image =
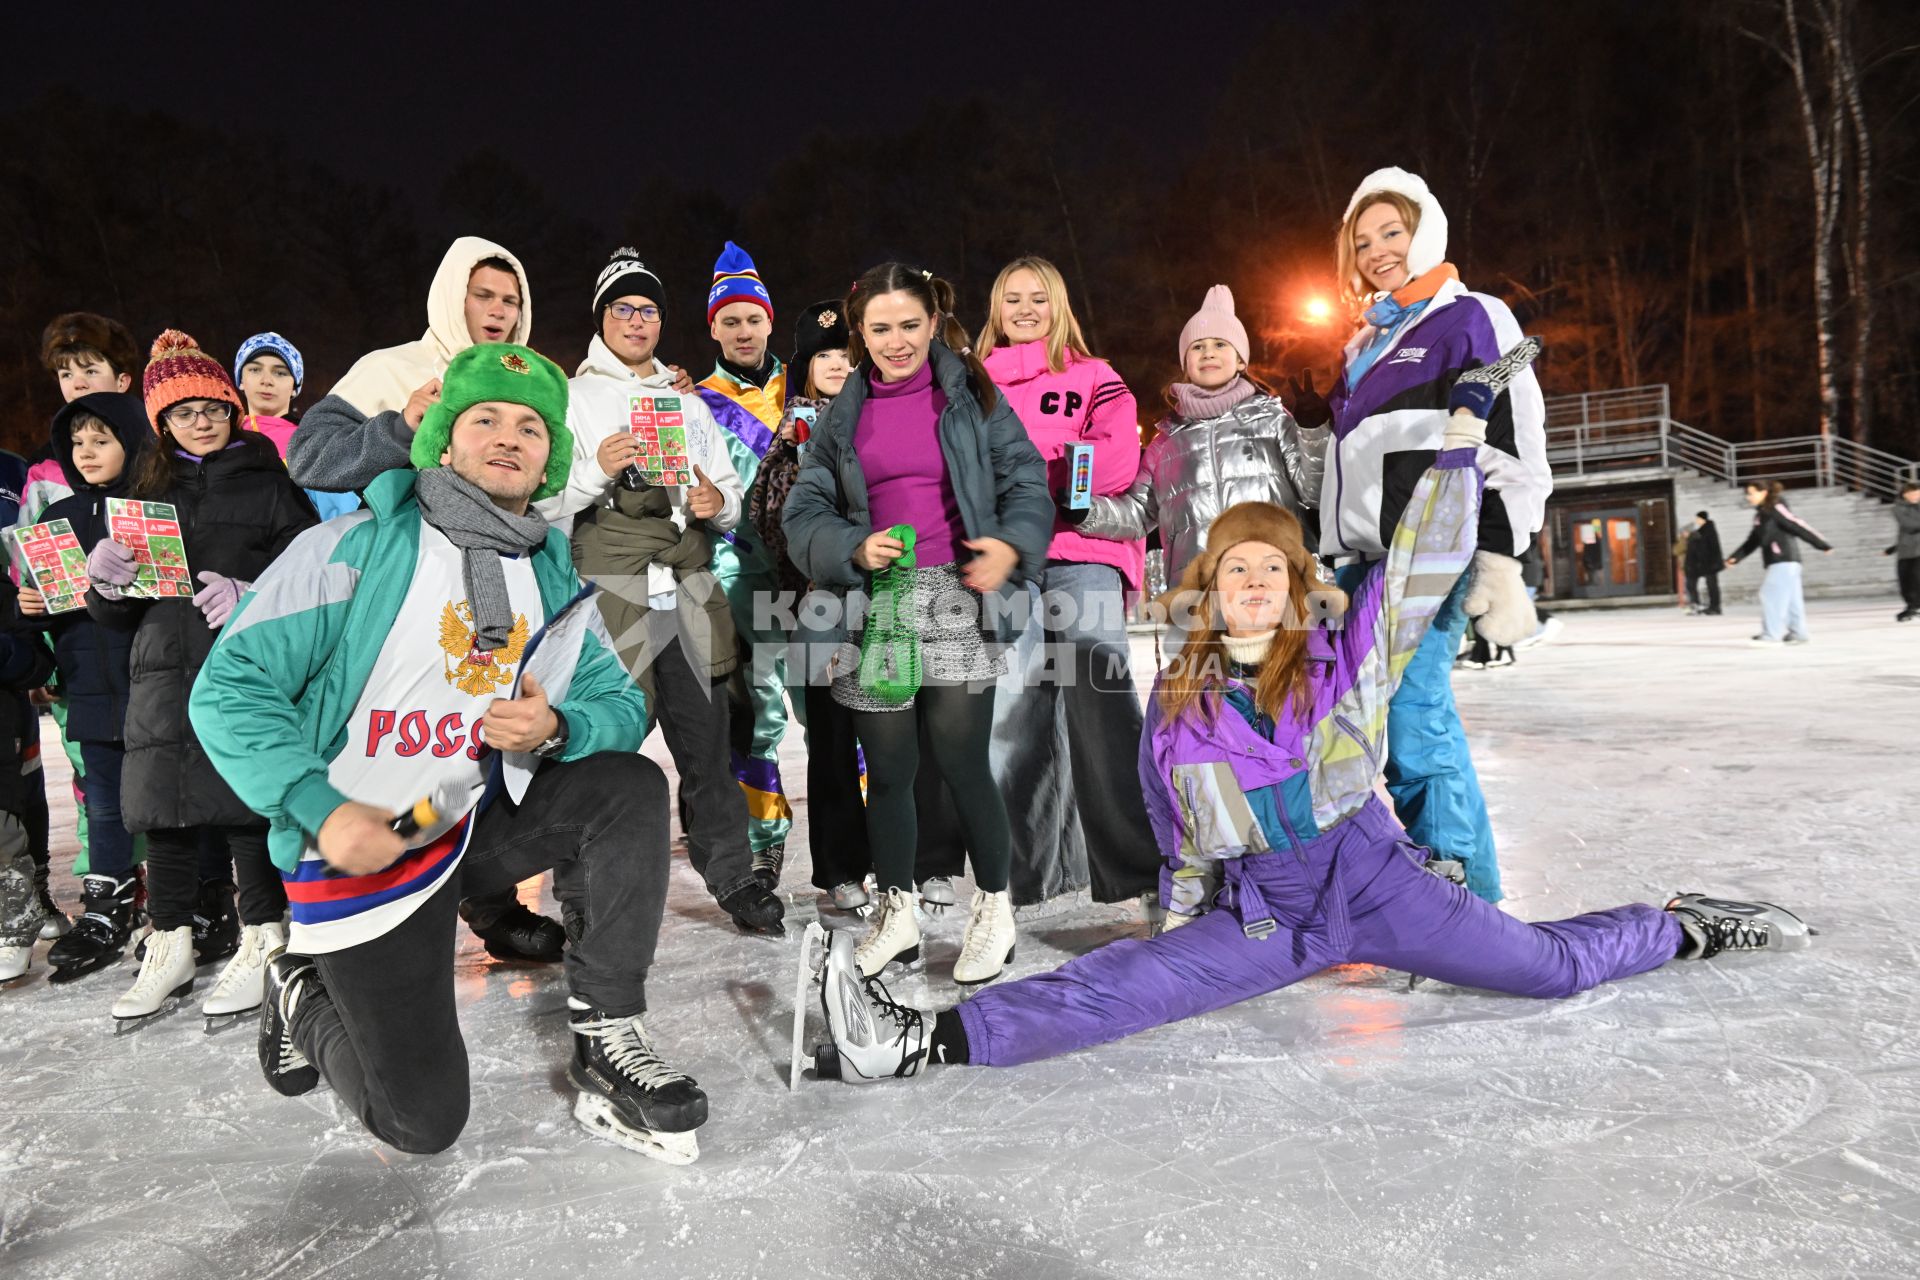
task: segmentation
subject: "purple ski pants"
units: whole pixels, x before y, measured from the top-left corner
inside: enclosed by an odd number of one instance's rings
[[[1655,969],[1676,955],[1683,933],[1671,914],[1646,904],[1632,904],[1549,923],[1527,924],[1422,868],[1428,852],[1413,843],[1377,797],[1351,818],[1293,851],[1283,850],[1231,862],[1218,905],[1193,923],[1150,940],[1126,939],[1101,947],[1050,972],[993,986],[958,1007],[974,1065],[1011,1066],[1099,1044],[1275,991],[1335,964],[1359,962],[1400,969],[1453,984],[1539,998],[1565,997],[1607,981]]]

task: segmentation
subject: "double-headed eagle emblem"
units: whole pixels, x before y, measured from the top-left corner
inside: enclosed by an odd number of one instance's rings
[[[471,696],[488,696],[510,686],[513,679],[513,665],[519,661],[529,641],[529,629],[525,614],[516,614],[506,644],[500,649],[491,651],[479,649],[470,604],[464,600],[458,604],[449,603],[444,606],[440,624],[440,645],[448,657],[443,662],[444,679]]]

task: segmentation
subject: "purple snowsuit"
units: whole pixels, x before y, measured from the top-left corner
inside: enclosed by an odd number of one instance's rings
[[[1282,719],[1263,733],[1221,693],[1203,695],[1204,708],[1167,722],[1157,691],[1147,717],[1140,766],[1149,815],[1165,860],[1162,898],[1173,912],[1200,918],[1150,940],[1130,939],[1109,944],[1051,972],[988,988],[958,1008],[975,1065],[1014,1065],[1105,1042],[1279,989],[1336,964],[1359,962],[1405,970],[1458,985],[1552,999],[1658,967],[1676,955],[1683,933],[1670,913],[1637,903],[1550,923],[1526,924],[1424,869],[1427,856],[1372,791],[1384,750],[1387,707],[1401,674],[1473,553],[1482,482],[1470,449],[1444,451],[1417,485],[1387,553],[1354,594],[1340,631],[1317,630],[1310,640],[1311,712],[1301,717],[1290,702]]]

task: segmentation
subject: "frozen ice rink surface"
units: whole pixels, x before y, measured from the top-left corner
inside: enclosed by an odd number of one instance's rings
[[[1920,625],[1893,626],[1891,601],[1813,603],[1815,644],[1794,650],[1748,648],[1751,616],[1690,620],[1670,611],[1568,614],[1564,636],[1505,670],[1456,674],[1517,915],[1538,920],[1693,889],[1781,900],[1823,931],[1811,951],[1677,965],[1560,1003],[1532,1003],[1351,967],[1220,1013],[1068,1058],[1002,1072],[957,1067],[886,1087],[784,1081],[797,926],[785,943],[736,934],[679,856],[647,1020],[668,1056],[695,1074],[714,1101],[699,1164],[673,1169],[591,1139],[570,1120],[564,994],[558,972],[497,967],[463,933],[458,965],[474,1092],[472,1122],[451,1152],[411,1158],[372,1142],[328,1091],[282,1101],[258,1078],[250,1024],[209,1038],[193,1005],[132,1035],[114,1036],[106,1007],[133,977],[130,965],[54,989],[43,964],[0,1001],[0,1274],[9,1278],[418,1276],[911,1277],[1910,1277],[1920,1274],[1920,737]],[[1140,928],[1134,908],[1085,907],[1024,924],[1018,972],[1030,972]],[[945,1006],[962,919],[936,922],[928,977],[904,987],[924,1007]],[[787,885],[810,912],[803,854]],[[805,790],[795,750],[786,785]]]

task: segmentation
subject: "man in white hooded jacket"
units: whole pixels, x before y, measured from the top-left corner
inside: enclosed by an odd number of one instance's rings
[[[330,492],[358,491],[384,471],[410,466],[411,440],[427,411],[439,398],[440,380],[454,356],[478,342],[528,344],[531,330],[531,295],[524,266],[507,248],[480,237],[461,236],[451,244],[434,275],[427,299],[428,328],[421,339],[364,354],[325,398],[306,411],[286,450],[289,474],[303,487]],[[527,908],[511,889],[462,901],[459,912],[493,955],[502,959],[547,963],[561,959],[566,937],[560,923]]]
[[[622,661],[644,688],[680,774],[682,814],[690,861],[722,908],[744,931],[780,934],[782,905],[753,874],[745,797],[733,779],[725,678],[738,664],[732,619],[709,564],[712,538],[725,538],[740,522],[744,493],[721,428],[702,398],[676,390],[675,372],[655,357],[665,316],[665,287],[631,248],[614,251],[595,283],[592,305],[597,330],[569,388],[568,422],[576,443],[567,486],[537,509],[573,537],[574,561],[583,577],[601,587],[600,607]],[[640,432],[652,430],[662,438],[685,433],[686,454],[651,458],[642,474]]]

